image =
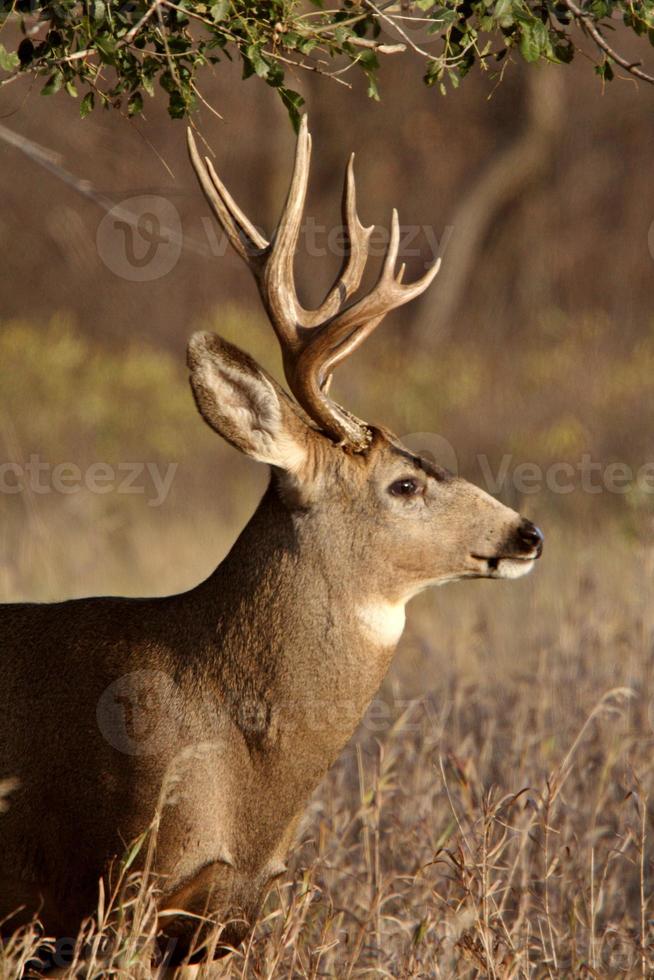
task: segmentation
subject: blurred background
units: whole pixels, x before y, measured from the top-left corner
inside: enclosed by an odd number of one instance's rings
[[[511,64],[502,81],[476,73],[447,98],[423,87],[403,56],[384,61],[380,105],[355,90],[309,74],[291,82],[306,98],[314,142],[312,178],[295,274],[305,303],[318,302],[340,264],[332,233],[338,227],[342,174],[349,152],[355,150],[360,217],[388,229],[391,207],[399,207],[410,278],[441,252],[443,269],[422,299],[392,314],[336,378],[336,396],[359,415],[386,425],[516,507],[544,528],[545,556],[529,580],[459,584],[421,596],[411,607],[407,631],[384,690],[396,718],[405,699],[430,693],[438,707],[438,725],[428,716],[423,741],[402,743],[401,776],[391,791],[388,864],[401,873],[432,856],[448,817],[435,753],[451,759],[451,778],[474,823],[490,783],[509,793],[540,782],[562,761],[592,709],[614,686],[628,686],[634,699],[620,721],[595,730],[568,790],[555,848],[566,849],[551,906],[557,940],[543,941],[539,963],[565,948],[582,892],[591,896],[612,855],[622,854],[601,914],[593,906],[582,928],[598,970],[604,961],[598,946],[617,921],[629,964],[639,962],[645,940],[634,869],[645,852],[644,813],[622,802],[651,784],[654,530],[654,315],[653,90],[619,78],[604,89],[583,58],[561,69]],[[26,84],[0,91],[2,181],[0,324],[0,598],[51,600],[92,593],[161,594],[191,587],[214,569],[255,507],[267,475],[205,428],[194,408],[184,368],[184,346],[192,330],[210,327],[245,348],[281,378],[279,357],[250,275],[220,239],[186,157],[184,124],[168,120],[162,100],[146,105],[146,119],[130,120],[98,110],[83,122],[69,97],[43,98]],[[282,204],[293,160],[294,134],[273,92],[226,65],[205,79],[203,95],[223,120],[203,108],[196,122],[227,185],[255,223],[271,231]],[[333,779],[339,789],[356,783],[357,765],[351,751]],[[329,821],[332,798],[324,795],[315,802],[314,821]],[[537,887],[530,935],[537,935],[544,876]],[[543,873],[538,846],[521,882]],[[406,930],[417,929],[423,910],[407,915]],[[32,157],[5,140],[30,140]]]
[[[600,568],[624,581],[630,554],[639,573],[648,567],[653,530],[654,454],[652,431],[654,216],[650,161],[654,153],[651,89],[620,79],[604,88],[582,58],[565,68],[510,64],[502,80],[477,72],[446,98],[422,85],[407,56],[393,56],[383,64],[381,104],[368,100],[360,83],[352,89],[309,73],[293,82],[305,95],[314,141],[312,176],[295,272],[305,303],[317,303],[339,267],[340,193],[347,155],[354,149],[361,220],[388,229],[392,206],[399,207],[409,277],[417,276],[440,253],[444,266],[429,292],[390,316],[336,378],[336,395],[362,417],[383,423],[542,524],[548,541],[542,566],[528,583],[463,585],[418,600],[416,617],[450,601],[476,613],[486,601],[510,636],[533,594],[557,593],[563,573],[583,582]],[[252,511],[267,479],[264,470],[226,446],[198,417],[186,381],[183,350],[192,330],[210,327],[246,348],[280,377],[280,360],[253,282],[218,232],[186,157],[184,124],[167,119],[163,100],[149,102],[145,119],[131,120],[99,110],[82,122],[74,99],[45,97],[27,83],[3,89],[0,152],[5,175],[0,223],[4,271],[0,284],[0,588],[3,599],[51,599],[91,593],[165,593],[190,587],[215,567]],[[293,160],[294,134],[274,93],[226,64],[205,78],[204,98],[223,119],[203,107],[196,122],[228,186],[255,223],[271,232],[282,205]],[[629,594],[647,596],[642,574]],[[381,258],[374,257],[366,282],[372,282]]]
[[[294,81],[306,98],[315,143],[306,225],[295,269],[304,302],[316,303],[338,269],[337,239],[342,173],[349,152],[355,150],[361,220],[388,228],[392,206],[399,207],[410,277],[442,253],[443,269],[425,297],[392,315],[337,378],[338,395],[360,415],[407,433],[436,433],[452,446],[459,470],[544,523],[551,518],[597,534],[599,523],[618,522],[624,534],[649,535],[654,476],[636,479],[641,467],[654,458],[650,420],[654,343],[651,290],[654,267],[654,209],[650,165],[654,150],[653,91],[620,78],[604,88],[583,59],[562,68],[510,64],[503,81],[478,72],[447,98],[424,87],[406,55],[384,61],[381,104],[368,100],[360,83],[353,90],[308,73]],[[162,100],[149,102],[145,121],[98,111],[82,122],[74,99],[45,97],[22,81],[1,92],[2,125],[44,150],[44,166],[3,140],[0,152],[5,175],[0,223],[4,270],[0,286],[0,456],[23,464],[36,452],[48,465],[135,462],[177,465],[170,491],[161,506],[149,506],[147,493],[25,492],[0,495],[0,585],[5,596],[43,597],[96,590],[159,591],[182,588],[209,571],[256,502],[265,476],[202,427],[185,384],[184,347],[193,329],[210,327],[239,342],[275,372],[280,362],[249,273],[219,236],[186,157],[184,124],[168,120]],[[270,232],[280,210],[292,164],[294,136],[275,94],[226,64],[205,79],[204,96],[223,121],[204,108],[196,121],[228,186],[253,220]],[[619,488],[605,486],[604,469],[615,462],[631,467]],[[591,459],[601,491],[589,492],[578,468]],[[524,486],[522,462],[543,467],[541,479]],[[160,546],[161,560],[137,542],[151,532]],[[126,211],[143,225],[122,227]]]

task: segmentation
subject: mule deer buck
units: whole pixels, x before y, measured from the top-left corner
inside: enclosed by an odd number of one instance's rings
[[[202,161],[189,131],[189,154],[204,194],[233,247],[251,270],[283,353],[284,372],[294,399],[246,353],[212,333],[195,333],[188,347],[190,379],[198,410],[208,425],[239,450],[271,467],[269,489],[230,552],[209,578],[188,592],[161,599],[85,598],[53,604],[12,604],[1,607],[0,776],[16,777],[20,783],[0,824],[0,920],[22,906],[11,926],[38,913],[48,935],[74,936],[81,919],[96,907],[98,881],[127,843],[149,827],[159,806],[155,859],[162,933],[175,941],[173,962],[203,958],[212,922],[227,923],[219,942],[238,945],[247,933],[273,880],[281,874],[307,800],[354,731],[383,678],[404,627],[406,601],[428,586],[464,578],[515,578],[528,572],[541,553],[542,536],[534,525],[471,484],[407,450],[391,432],[358,419],[329,396],[333,371],[365,341],[387,313],[421,294],[437,274],[437,264],[411,285],[396,270],[400,231],[396,211],[379,281],[367,294],[353,299],[363,275],[371,232],[357,218],[352,160],[347,168],[342,202],[348,250],[335,284],[316,311],[301,307],[294,286],[293,264],[308,180],[311,141],[305,117],[300,127],[290,189],[277,230],[269,243],[239,209],[208,161]],[[152,696],[143,744],[125,733],[124,716],[148,690]]]

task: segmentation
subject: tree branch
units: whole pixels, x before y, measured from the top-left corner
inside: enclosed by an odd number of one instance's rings
[[[581,8],[572,0],[563,0],[564,4],[594,41],[599,48],[617,64],[635,77],[654,85],[654,77],[641,70],[639,66],[642,63],[631,63],[612,48],[606,40],[591,16]]]

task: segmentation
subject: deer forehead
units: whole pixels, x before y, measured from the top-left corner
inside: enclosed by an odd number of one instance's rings
[[[403,601],[394,603],[378,599],[362,603],[357,610],[357,618],[366,638],[375,643],[393,647],[399,641],[405,625],[405,605]]]

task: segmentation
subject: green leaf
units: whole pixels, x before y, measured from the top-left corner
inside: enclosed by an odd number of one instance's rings
[[[92,111],[94,107],[94,92],[90,90],[83,98],[80,104],[80,114],[81,118],[86,118]]]
[[[62,88],[63,80],[63,76],[61,72],[57,72],[51,76],[41,90],[41,95],[46,96],[57,93]]]
[[[280,62],[273,62],[270,66],[269,74],[267,80],[269,85],[273,87],[278,87],[282,85],[284,80],[284,72]]]
[[[211,6],[210,11],[211,19],[217,23],[225,19],[229,13],[230,5],[229,0],[216,0],[218,1]]]
[[[587,6],[588,12],[592,14],[594,18],[601,19],[609,16],[611,12],[611,4],[606,1],[608,0],[592,0]]]
[[[553,56],[558,62],[565,63],[569,63],[573,60],[574,54],[574,45],[571,39],[562,34],[554,45],[553,50]]]
[[[549,44],[549,37],[546,26],[539,20],[535,20],[524,23],[520,25],[520,34],[519,49],[521,54],[525,61],[530,62],[534,62],[538,60],[542,54],[546,54]]]
[[[521,54],[525,61],[530,62],[537,61],[540,56],[540,50],[536,41],[533,35],[532,29],[530,24],[525,24],[521,27],[520,34],[519,49]]]
[[[278,90],[284,104],[287,109],[291,122],[295,131],[298,132],[301,117],[300,110],[306,100],[298,93],[281,85]]]
[[[246,51],[247,57],[257,75],[264,79],[268,78],[270,70],[270,64],[262,55],[260,47],[254,44],[250,44]]]
[[[360,64],[366,72],[371,71],[376,71],[379,66],[378,60],[374,50],[364,49],[358,56],[358,60]]]
[[[102,61],[108,64],[114,64],[117,46],[117,41],[109,34],[104,34],[96,39],[96,45]]]
[[[432,12],[431,17],[433,23],[428,27],[429,33],[434,33],[447,28],[458,22],[459,18],[457,11],[444,9],[440,8]]]
[[[299,51],[303,54],[308,54],[317,46],[319,42],[316,38],[307,38],[299,41],[297,46]]]
[[[379,89],[376,77],[371,72],[368,77],[367,93],[368,97],[376,101],[380,101]]]
[[[607,60],[601,64],[595,66],[595,71],[603,81],[611,81],[614,77],[614,73],[610,62]]]
[[[434,59],[429,62],[423,79],[426,85],[430,87],[441,81],[443,74],[443,66],[440,59]]]
[[[136,90],[130,97],[128,103],[128,115],[131,116],[141,113],[143,109],[143,99],[140,92]]]
[[[4,46],[0,43],[0,69],[7,71],[13,71],[19,67],[20,61],[18,54],[15,52],[8,52]]]
[[[187,103],[182,93],[178,90],[174,90],[170,94],[169,98],[168,111],[171,118],[178,119],[183,118],[186,114],[188,107]]]
[[[166,70],[159,76],[159,83],[164,90],[171,94],[177,91],[177,85],[170,72]]]
[[[493,12],[495,18],[502,28],[507,28],[512,26],[514,22],[513,6],[511,0],[497,0]]]
[[[334,39],[337,45],[341,47],[345,45],[353,34],[352,30],[347,26],[337,26],[334,32]]]
[[[74,83],[72,80],[67,80],[65,83],[65,88],[69,95],[74,98],[78,98],[78,92]]]

